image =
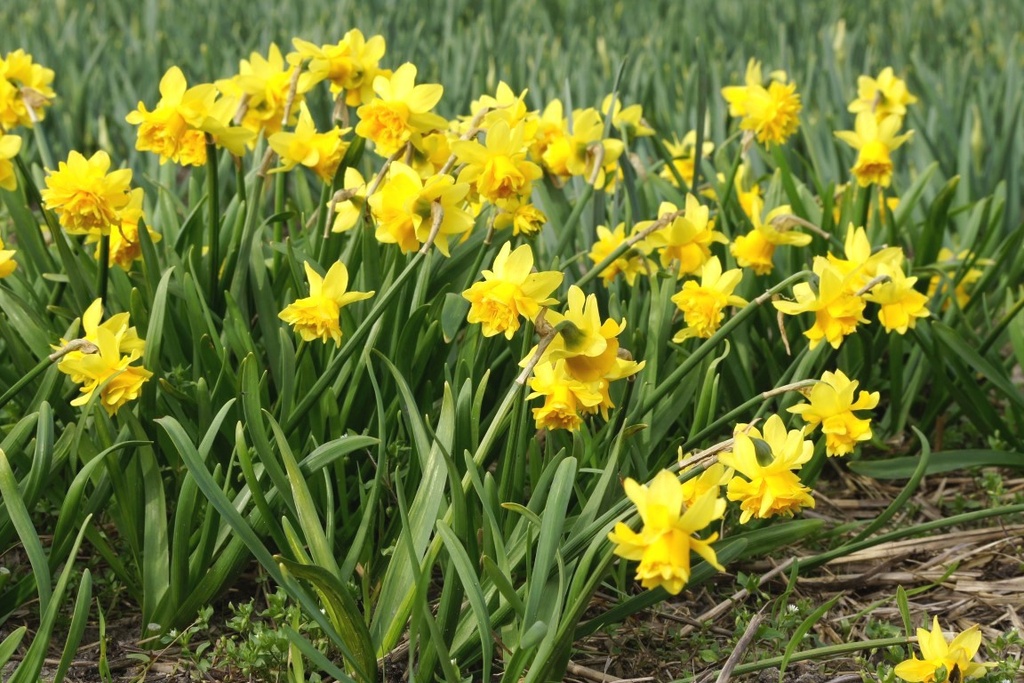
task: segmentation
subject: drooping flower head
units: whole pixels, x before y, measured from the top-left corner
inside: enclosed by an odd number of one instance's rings
[[[511,339],[520,326],[519,317],[534,320],[542,307],[557,303],[550,295],[562,282],[563,274],[555,271],[532,273],[534,259],[530,245],[523,245],[511,251],[511,243],[506,242],[500,249],[491,269],[482,271],[484,281],[475,283],[462,294],[471,304],[467,319],[471,323],[481,323],[484,336],[504,334],[507,339]]]
[[[333,264],[323,278],[307,263],[303,263],[310,289],[310,296],[298,299],[284,309],[279,315],[282,320],[292,325],[305,341],[319,339],[324,342],[332,339],[340,347],[342,336],[339,317],[341,308],[352,303],[370,298],[375,292],[365,292],[347,291],[349,278],[347,269],[343,263],[339,261]]]
[[[49,172],[45,180],[47,187],[41,192],[46,208],[56,212],[60,223],[70,234],[109,234],[111,227],[118,223],[118,212],[126,207],[130,201],[129,186],[132,176],[132,169],[122,169],[108,173],[111,161],[106,152],[99,150],[88,159],[76,151],[71,151],[66,162],[59,162],[58,170]]]
[[[382,243],[398,244],[404,254],[413,251],[427,241],[433,226],[434,214],[433,204],[437,204],[444,213],[435,242],[438,249],[445,255],[449,255],[449,237],[462,234],[472,229],[473,217],[462,207],[469,191],[469,184],[457,182],[449,175],[435,175],[424,182],[416,171],[405,164],[397,161],[391,164],[387,177],[380,189],[367,200],[377,224],[375,236]]]
[[[879,401],[879,393],[863,391],[854,399],[858,385],[857,380],[850,380],[840,369],[833,373],[826,371],[819,382],[812,387],[806,393],[809,402],[790,407],[788,411],[800,415],[807,424],[803,433],[809,434],[820,425],[826,438],[827,456],[840,456],[852,453],[857,443],[871,439],[870,418],[859,418],[853,412],[874,409]]]
[[[785,315],[795,315],[805,312],[814,312],[815,324],[803,334],[810,340],[810,348],[814,348],[823,340],[838,349],[844,338],[856,330],[857,325],[869,322],[863,315],[866,303],[849,285],[848,276],[844,276],[842,271],[822,257],[815,257],[813,269],[817,279],[817,288],[806,282],[795,284],[793,291],[796,301],[774,301],[773,305]]]
[[[526,399],[544,397],[543,405],[532,410],[537,429],[563,429],[569,431],[576,431],[583,425],[582,413],[586,408],[599,406],[602,401],[602,395],[592,383],[582,382],[567,372],[565,360],[551,362],[541,362],[535,368],[529,384],[533,391]]]
[[[752,268],[757,275],[769,274],[773,269],[773,258],[776,247],[782,245],[805,246],[811,242],[811,236],[801,232],[787,229],[788,225],[786,217],[793,213],[790,205],[782,205],[771,210],[763,220],[761,216],[762,204],[760,198],[755,197],[751,199],[751,210],[750,217],[753,227],[751,231],[736,238],[729,247],[739,266]]]
[[[676,475],[663,469],[647,487],[628,477],[624,483],[626,494],[636,506],[643,525],[639,534],[620,521],[609,535],[609,540],[616,545],[614,554],[628,560],[639,561],[636,577],[645,588],[652,589],[662,586],[670,594],[677,595],[689,580],[691,573],[691,552],[696,553],[717,570],[724,571],[711,545],[718,537],[717,531],[703,539],[695,535],[724,514],[726,503],[719,497],[717,488],[707,491],[688,506],[684,505],[684,490]]]
[[[888,277],[888,281],[876,285],[864,296],[867,300],[880,305],[878,316],[879,321],[887,331],[902,334],[915,327],[917,319],[930,316],[930,312],[926,307],[929,299],[926,295],[914,289],[918,277],[906,277],[901,267],[888,264],[881,264],[878,269],[878,275]]]

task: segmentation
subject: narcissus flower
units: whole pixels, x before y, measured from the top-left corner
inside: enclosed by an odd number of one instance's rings
[[[82,316],[83,340],[95,346],[92,354],[81,350],[75,350],[63,355],[58,363],[58,369],[69,376],[73,382],[82,384],[80,395],[70,402],[76,406],[85,405],[99,388],[99,401],[109,415],[113,415],[126,403],[137,398],[144,383],[152,376],[152,372],[131,363],[142,358],[146,343],[139,338],[135,328],[130,326],[128,313],[118,314],[101,323],[103,313],[101,300],[96,299]],[[62,345],[67,345],[67,340],[61,339]]]
[[[914,656],[896,665],[894,673],[901,678],[911,683],[933,683],[938,680],[953,681],[983,676],[991,665],[981,664],[972,661],[981,644],[980,626],[974,625],[947,642],[937,617],[933,617],[932,630],[917,628],[918,644],[922,658]],[[954,672],[958,672],[958,678],[954,678]]]
[[[471,303],[468,319],[469,323],[481,323],[484,336],[503,334],[510,340],[520,327],[519,316],[533,321],[543,306],[548,306],[558,301],[549,295],[562,283],[563,274],[555,271],[532,273],[534,258],[530,245],[523,245],[512,251],[510,242],[506,242],[500,249],[491,269],[482,271],[484,280],[474,284],[461,295]]]
[[[527,149],[524,137],[524,126],[521,122],[511,129],[505,121],[498,120],[487,132],[484,146],[474,140],[462,140],[451,143],[451,150],[465,166],[459,175],[459,182],[473,183],[480,196],[493,203],[512,198],[529,197],[533,182],[542,176],[541,167],[526,159]]]
[[[709,492],[715,492],[717,496],[722,486],[726,486],[734,472],[719,462],[715,462],[709,466],[697,476],[682,482],[683,504],[688,508],[694,507],[699,499]],[[680,474],[687,472],[690,468],[681,470]],[[683,456],[680,448],[680,458]]]
[[[377,97],[362,105],[357,111],[360,121],[355,130],[356,134],[373,142],[377,153],[383,156],[391,156],[411,139],[414,133],[424,133],[447,128],[447,120],[429,111],[439,102],[444,88],[438,84],[415,84],[417,70],[414,64],[405,63],[390,76],[378,75],[372,83]]]
[[[714,243],[728,243],[726,236],[715,230],[713,221],[709,221],[709,208],[701,204],[694,194],[687,194],[684,215],[675,217],[666,226],[655,231],[646,238],[647,245],[659,251],[661,264],[666,268],[675,262],[679,276],[697,273],[704,264],[711,256],[710,245]],[[677,207],[670,202],[661,202],[658,211],[659,218],[679,212]],[[654,221],[642,221],[637,224],[635,229],[639,232],[652,225]]]
[[[858,156],[851,170],[861,188],[876,184],[882,187],[889,187],[892,179],[893,167],[891,152],[898,148],[912,136],[914,131],[909,131],[901,135],[896,135],[902,125],[902,118],[894,115],[887,116],[879,121],[870,111],[863,111],[857,115],[854,131],[836,131],[835,136],[858,151]]]
[[[33,57],[21,49],[16,49],[0,59],[0,131],[9,130],[19,125],[31,128],[35,122],[43,120],[45,116],[45,108],[51,104],[55,94],[51,86],[55,75],[53,70],[33,62]]]
[[[815,505],[809,489],[801,483],[796,471],[813,455],[813,443],[803,439],[800,430],[787,431],[780,417],[772,414],[765,422],[763,435],[755,428],[740,424],[736,427],[733,450],[719,455],[719,462],[735,469],[740,476],[735,476],[728,482],[727,493],[729,500],[740,502],[741,512],[740,523],[746,523],[753,517],[764,519],[778,515],[791,515],[798,509]]]
[[[380,68],[379,63],[385,52],[386,47],[384,36],[376,35],[366,39],[360,30],[352,29],[336,44],[319,46],[295,37],[292,42],[300,59],[309,59],[308,69],[300,78],[300,87],[304,92],[322,80],[330,81],[330,92],[337,95],[344,91],[346,105],[357,106],[373,98],[373,81],[377,75],[391,76],[391,72]],[[293,54],[288,58],[293,61]]]
[[[544,404],[532,410],[537,429],[562,429],[570,431],[577,431],[582,424],[581,411],[590,406],[597,407],[602,401],[602,396],[592,384],[580,381],[567,372],[564,359],[553,362],[542,362],[535,367],[534,374],[529,383],[530,387],[533,391],[526,399],[544,397]]]
[[[568,126],[568,122],[562,122],[562,131],[553,133],[552,138],[545,147],[541,158],[544,164],[553,175],[566,179],[572,176],[582,176],[588,180],[596,174],[595,187],[601,189],[608,189],[610,183],[606,182],[609,168],[613,168],[624,150],[624,143],[620,140],[603,138],[604,128],[600,113],[592,108],[574,111],[572,117],[572,127]],[[600,159],[601,169],[595,168]]]
[[[379,190],[367,200],[377,224],[375,235],[379,242],[398,244],[403,253],[414,251],[429,238],[433,222],[433,204],[437,203],[443,211],[443,216],[434,244],[445,256],[449,256],[449,237],[467,232],[473,226],[473,217],[462,206],[469,191],[468,183],[458,183],[449,175],[435,175],[424,182],[416,171],[405,164],[397,161],[391,164],[387,178]]]
[[[643,523],[642,531],[636,532],[620,521],[609,535],[609,540],[616,545],[613,553],[625,559],[639,561],[636,577],[645,588],[652,589],[662,586],[670,594],[677,595],[689,580],[691,573],[691,552],[696,553],[717,570],[724,571],[711,545],[718,537],[717,531],[702,539],[695,535],[723,515],[727,504],[718,495],[717,489],[709,491],[695,500],[692,506],[684,506],[683,486],[675,474],[663,469],[647,487],[628,477],[624,484],[626,494],[635,505]]]
[[[878,268],[878,275],[888,277],[889,281],[875,285],[865,296],[868,301],[879,304],[878,320],[888,332],[896,331],[900,334],[905,334],[907,330],[915,327],[917,318],[929,317],[930,313],[926,306],[929,299],[926,295],[913,289],[918,277],[907,277],[900,267],[883,264]]]
[[[895,76],[892,67],[885,67],[876,78],[864,75],[858,76],[858,97],[849,106],[848,111],[855,114],[867,111],[872,113],[880,120],[890,115],[896,115],[902,117],[906,115],[906,106],[917,102],[917,98],[908,91],[906,84],[903,80]]]
[[[643,113],[641,105],[635,104],[624,107],[616,96],[613,102],[613,95],[609,94],[602,100],[600,111],[606,115],[610,115],[612,119],[612,124],[622,135],[625,139],[630,140],[639,137],[652,136],[655,132],[643,118]]]
[[[868,410],[875,408],[879,401],[879,393],[863,391],[854,399],[858,385],[857,381],[849,379],[840,369],[834,373],[826,371],[819,382],[805,392],[809,401],[790,407],[788,411],[800,415],[807,424],[803,433],[809,434],[820,425],[826,438],[827,456],[841,456],[851,453],[859,442],[869,440],[872,435],[869,419],[858,418],[853,411]]]
[[[298,299],[284,309],[279,315],[282,320],[292,325],[305,341],[312,341],[316,339],[326,342],[331,339],[340,347],[342,336],[339,317],[341,308],[352,303],[370,298],[375,292],[347,292],[349,278],[347,269],[343,263],[339,261],[332,265],[323,278],[305,261],[304,266],[311,293],[308,297]]]
[[[970,299],[969,287],[979,280],[983,274],[983,270],[975,266],[992,265],[991,261],[987,259],[975,259],[974,253],[969,250],[963,250],[957,253],[947,247],[942,247],[937,255],[935,266],[944,270],[946,274],[936,274],[930,279],[927,295],[930,300],[938,293],[944,295],[951,278],[959,274],[964,261],[972,261],[972,267],[968,268],[956,282],[953,296],[961,308],[967,304]],[[941,305],[944,311],[950,304],[950,300],[946,297]]]
[[[349,166],[345,171],[342,188],[345,198],[334,202],[335,217],[332,226],[331,231],[336,233],[345,232],[355,226],[359,219],[365,206],[367,189],[365,180],[358,170]]]
[[[821,256],[814,259],[814,273],[818,276],[817,291],[810,283],[802,282],[794,286],[793,291],[796,302],[774,301],[773,305],[784,314],[793,315],[805,312],[814,312],[815,324],[803,334],[810,340],[810,349],[815,348],[823,339],[835,348],[839,348],[844,338],[855,331],[858,324],[869,322],[863,315],[866,304],[865,300],[851,289],[841,271]]]
[[[673,337],[673,342],[680,343],[689,337],[709,338],[717,331],[724,316],[723,309],[728,306],[743,306],[747,304],[746,300],[732,293],[742,278],[742,270],[737,268],[723,272],[718,257],[713,257],[702,266],[700,284],[692,280],[685,282],[680,292],[673,295],[672,300],[683,314],[686,326]]]
[[[693,185],[696,159],[696,130],[690,130],[681,141],[674,137],[672,141],[664,140],[665,146],[672,158],[672,165],[688,187]],[[675,175],[667,165],[660,173],[660,176],[675,186],[679,185]],[[702,147],[701,158],[708,158],[714,150],[715,146],[713,142],[704,141]]]
[[[58,170],[49,172],[45,180],[47,187],[41,192],[46,208],[56,212],[60,223],[70,234],[82,234],[97,233],[103,235],[109,234],[112,225],[116,225],[118,221],[118,212],[127,206],[130,200],[129,187],[132,176],[132,169],[120,169],[107,174],[111,161],[107,153],[101,150],[88,159],[76,151],[71,151],[67,161],[59,162]]]
[[[513,235],[517,236],[521,234],[528,237],[537,234],[547,221],[546,215],[532,204],[515,202],[510,203],[504,202],[499,205],[501,210],[494,218],[494,229],[499,230],[511,226],[513,230]]]
[[[752,268],[757,275],[769,274],[773,268],[773,258],[776,247],[782,245],[805,246],[811,242],[811,236],[797,231],[787,230],[786,216],[792,213],[790,205],[782,205],[768,212],[763,221],[761,215],[762,204],[760,198],[753,198],[750,216],[753,226],[753,230],[736,238],[729,248],[739,266]]]
[[[214,108],[218,95],[217,87],[210,83],[198,85],[188,88],[186,79],[180,68],[173,66],[162,77],[159,84],[160,99],[152,111],[148,111],[145,104],[140,101],[136,110],[126,116],[126,122],[139,126],[135,148],[140,151],[149,151],[159,155],[161,164],[171,160],[179,164],[198,166],[206,163],[205,134],[201,127]]]
[[[109,253],[110,263],[116,265],[126,271],[130,270],[132,263],[142,257],[142,251],[139,239],[139,222],[144,219],[142,203],[144,197],[142,188],[136,188],[130,191],[129,204],[123,209],[118,212],[118,221],[110,230]],[[97,234],[91,234],[87,237],[86,242],[98,242],[96,256],[99,260],[101,243]],[[151,241],[155,243],[160,241],[161,235],[147,226],[147,230]]]
[[[637,275],[646,273],[654,267],[650,260],[646,258],[645,243],[637,242],[621,254],[605,268],[599,274],[605,285],[609,285],[621,273],[630,287],[634,285]],[[600,263],[627,240],[625,233],[625,223],[620,223],[612,232],[605,226],[597,226],[597,239],[587,257],[596,264]]]
[[[0,134],[0,188],[10,191],[16,190],[17,184],[17,178],[14,169],[14,165],[11,160],[19,153],[22,145],[22,138],[16,135],[6,135]]]
[[[272,134],[268,139],[268,143],[281,159],[282,165],[274,171],[288,171],[299,165],[309,168],[326,183],[332,182],[335,173],[349,145],[341,137],[351,129],[341,129],[335,127],[325,133],[318,133],[305,102],[300,104],[299,118],[295,130],[290,132],[283,131]]]
[[[730,115],[742,117],[740,129],[751,132],[761,144],[781,144],[797,131],[799,123],[798,115],[803,107],[794,83],[788,83],[785,71],[772,71],[770,83],[766,89],[762,84],[760,62],[749,60],[744,86],[730,86],[722,89],[722,94],[730,106]]]
[[[268,136],[281,130],[283,125],[294,125],[299,109],[299,104],[304,100],[304,83],[298,82],[287,123],[283,121],[285,111],[290,95],[293,75],[298,66],[287,64],[276,44],[271,44],[266,58],[257,52],[251,52],[249,60],[241,60],[238,74],[231,78],[219,80],[216,85],[224,95],[246,100],[240,125],[256,134],[263,133]]]
[[[852,291],[860,290],[879,274],[881,267],[900,268],[905,258],[901,247],[884,247],[876,250],[870,242],[863,227],[856,227],[850,223],[844,241],[844,258],[839,258],[830,252],[826,255],[828,263],[839,271],[846,280],[847,287]]]

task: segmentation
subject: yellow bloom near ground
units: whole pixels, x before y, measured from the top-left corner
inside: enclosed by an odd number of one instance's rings
[[[980,664],[972,661],[981,644],[980,628],[977,623],[948,641],[940,628],[938,617],[934,616],[931,631],[921,628],[917,628],[918,644],[922,658],[914,656],[896,665],[894,672],[899,677],[911,683],[933,683],[939,680],[940,671],[945,671],[945,681],[955,681],[954,672],[963,680],[984,675],[991,664]]]
[[[670,594],[677,595],[689,580],[691,572],[691,551],[696,553],[719,571],[724,571],[711,544],[719,537],[716,531],[703,540],[694,535],[724,515],[726,504],[719,496],[717,486],[697,498],[691,506],[685,506],[683,486],[675,474],[663,469],[647,487],[628,477],[624,483],[626,495],[635,504],[643,524],[639,534],[620,521],[609,535],[609,540],[616,545],[613,553],[625,559],[639,561],[636,577],[645,588],[652,589],[662,586]]]
[[[807,424],[803,433],[809,434],[820,425],[826,437],[826,451],[828,456],[839,456],[851,453],[859,442],[870,440],[872,434],[869,419],[858,418],[853,411],[871,410],[877,406],[880,396],[878,392],[861,391],[854,401],[854,397],[859,383],[848,378],[840,369],[833,373],[826,371],[819,382],[806,392],[809,403],[801,403],[788,408],[789,412],[800,415]]]
[[[347,292],[349,278],[347,269],[343,263],[339,261],[333,264],[323,278],[307,263],[303,263],[310,289],[310,296],[298,299],[284,309],[279,315],[282,320],[292,325],[305,342],[319,339],[324,342],[332,340],[340,347],[342,336],[340,325],[340,312],[341,308],[354,302],[370,298],[376,292]]]

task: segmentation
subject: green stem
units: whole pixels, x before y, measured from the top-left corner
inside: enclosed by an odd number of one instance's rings
[[[562,255],[570,245],[575,234],[575,229],[584,209],[594,194],[594,186],[588,183],[579,197],[571,213],[562,226],[562,233],[557,244],[556,254]]]
[[[97,275],[97,283],[96,288],[98,297],[104,306],[106,305],[108,283],[110,248],[110,236],[107,234],[101,237],[99,249],[99,259]]]
[[[27,385],[33,381],[53,363],[50,358],[46,357],[20,378],[0,397],[0,410],[16,395]]]
[[[672,391],[678,387],[683,378],[690,372],[724,339],[740,324],[762,305],[771,300],[773,295],[812,274],[811,271],[804,270],[792,275],[771,288],[748,304],[729,320],[711,337],[702,344],[688,357],[646,397],[640,407],[634,411],[633,415],[642,415],[647,413],[660,401]]]
[[[209,252],[209,299],[214,310],[219,310],[219,285],[218,281],[220,261],[220,237],[219,232],[220,223],[218,170],[217,163],[216,146],[208,136],[206,147],[207,159],[208,228]]]

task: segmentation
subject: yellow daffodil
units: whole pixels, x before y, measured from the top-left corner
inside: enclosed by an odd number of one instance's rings
[[[336,345],[340,346],[342,337],[339,318],[341,308],[349,304],[370,298],[375,292],[365,292],[347,291],[349,276],[345,264],[339,261],[333,264],[323,278],[305,261],[304,266],[311,293],[308,297],[298,299],[284,309],[279,315],[280,319],[292,325],[305,341],[319,339],[324,342],[333,339]]]
[[[544,404],[540,407],[532,409],[537,429],[562,429],[570,431],[577,431],[582,424],[581,410],[589,406],[598,406],[602,400],[601,394],[590,384],[577,380],[566,371],[564,359],[553,362],[542,362],[537,365],[529,384],[532,391],[527,400],[544,396]]]
[[[749,60],[744,86],[729,86],[722,89],[722,95],[729,104],[731,116],[742,117],[740,128],[753,134],[759,143],[768,145],[784,143],[797,130],[799,123],[798,115],[803,107],[794,83],[788,83],[785,71],[772,72],[767,89],[762,84],[760,62]]]
[[[815,506],[808,488],[801,483],[795,471],[810,459],[813,453],[813,443],[803,439],[800,429],[787,431],[779,415],[773,415],[765,421],[763,435],[755,428],[739,424],[735,430],[733,450],[720,454],[719,462],[736,470],[740,476],[735,476],[728,482],[727,493],[729,500],[740,502],[741,512],[740,523],[746,523],[753,517],[764,519],[778,515],[792,515],[797,509]]]
[[[680,343],[689,337],[709,338],[717,331],[724,316],[723,309],[728,306],[743,306],[747,304],[746,300],[732,293],[742,278],[742,270],[737,268],[723,272],[718,257],[712,257],[702,267],[700,284],[692,280],[685,282],[681,290],[672,296],[672,300],[683,314],[686,326],[673,337],[673,342]]]
[[[345,232],[354,227],[358,221],[366,204],[366,182],[358,170],[349,166],[345,171],[342,188],[345,198],[334,202],[334,208],[335,216],[331,230],[336,233]]]
[[[128,205],[118,212],[118,221],[110,231],[109,250],[109,261],[126,271],[130,271],[133,261],[143,258],[139,236],[139,222],[144,218],[142,205],[144,192],[142,188],[136,188],[130,191]],[[153,243],[160,242],[161,235],[147,226],[148,235]],[[91,234],[86,237],[87,242],[99,241],[99,235]],[[98,259],[102,242],[98,243],[96,258]]]
[[[152,111],[148,111],[144,103],[140,101],[137,109],[126,116],[126,122],[139,126],[135,149],[142,151],[149,151],[159,155],[161,164],[171,160],[179,164],[198,166],[206,163],[205,135],[201,128],[214,105],[218,96],[217,88],[212,84],[201,84],[188,88],[186,79],[180,68],[173,66],[162,77],[159,84],[160,99]]]
[[[979,625],[974,625],[948,641],[942,631],[937,617],[933,617],[932,630],[917,628],[918,645],[922,658],[914,656],[896,665],[894,673],[901,678],[911,683],[933,683],[939,680],[954,681],[954,671],[958,672],[958,679],[963,680],[984,675],[990,665],[975,663],[973,659],[980,647],[982,638]],[[944,679],[939,678],[940,672],[944,672]]]
[[[639,137],[653,136],[655,132],[643,118],[643,113],[641,105],[635,104],[624,107],[616,96],[613,102],[613,95],[609,94],[602,100],[600,112],[606,115],[610,115],[612,119],[612,124],[621,134],[625,139],[630,140]]]
[[[95,345],[94,353],[75,350],[63,355],[58,363],[58,369],[69,376],[73,382],[82,384],[80,395],[70,403],[76,406],[85,405],[92,397],[96,390],[100,389],[100,402],[109,415],[113,415],[126,403],[137,398],[144,383],[152,376],[152,372],[131,363],[142,358],[146,343],[139,338],[135,328],[130,326],[128,313],[118,314],[101,323],[103,313],[101,299],[96,299],[82,316],[82,339]],[[68,341],[61,339],[62,346]]]
[[[607,328],[602,324],[596,294],[587,295],[579,287],[572,285],[569,289],[567,299],[567,309],[564,314],[550,313],[545,320],[556,327],[558,333],[547,349],[546,356],[552,360],[580,356],[595,358],[604,354],[608,346],[608,338],[616,336],[625,326],[625,320],[620,326],[610,319],[606,320]]]
[[[366,39],[359,29],[352,29],[336,44],[329,44],[318,47],[312,43],[296,38],[292,41],[299,58],[309,60],[308,69],[300,78],[300,86],[305,92],[316,83],[326,80],[330,83],[330,91],[336,95],[344,91],[346,105],[357,106],[373,98],[373,81],[377,75],[391,76],[391,71],[379,68],[379,61],[385,55],[386,46],[384,36],[376,35]]]
[[[66,162],[61,161],[57,171],[50,171],[46,177],[46,188],[41,192],[46,208],[56,212],[60,223],[70,234],[109,234],[111,227],[118,223],[118,212],[126,207],[130,201],[129,186],[132,176],[131,169],[116,170],[107,174],[111,161],[107,153],[101,150],[88,159],[76,151],[71,151]]]
[[[246,98],[241,126],[256,134],[262,133],[269,136],[281,130],[283,125],[294,125],[304,95],[303,82],[298,84],[287,122],[283,121],[285,108],[288,103],[294,71],[298,66],[287,64],[276,44],[272,42],[266,58],[257,52],[251,52],[249,60],[241,60],[238,74],[231,78],[219,80],[215,83],[222,93],[230,97]]]
[[[543,306],[548,306],[558,301],[549,295],[561,284],[563,276],[561,272],[551,271],[532,273],[534,258],[530,245],[523,245],[512,251],[510,242],[506,242],[500,249],[491,269],[481,272],[485,280],[476,283],[462,293],[471,305],[468,315],[469,323],[481,323],[484,336],[503,334],[510,340],[520,327],[519,316],[533,321]]]
[[[709,466],[700,474],[682,483],[683,504],[688,508],[692,507],[706,494],[713,491],[717,497],[722,486],[726,486],[733,475],[733,471],[718,461]],[[680,471],[681,475],[692,468],[688,468]],[[680,449],[680,457],[682,456]]]
[[[814,312],[815,324],[803,334],[810,340],[810,349],[814,348],[824,339],[834,348],[839,348],[844,337],[854,332],[858,324],[869,322],[863,315],[865,300],[850,288],[841,271],[820,256],[814,259],[814,273],[818,276],[817,291],[807,282],[798,283],[793,289],[796,302],[774,301],[774,306],[784,314],[793,315],[805,312]]]
[[[665,268],[675,262],[679,276],[697,273],[704,264],[711,256],[710,245],[714,243],[728,243],[727,238],[722,233],[715,230],[713,221],[709,221],[709,210],[707,206],[702,205],[693,194],[687,194],[684,214],[675,218],[667,225],[650,234],[645,240],[648,246],[659,250],[661,263]],[[658,210],[659,217],[677,213],[677,207],[670,202],[662,202]],[[642,221],[637,224],[635,229],[639,232],[650,226],[654,221]]]
[[[565,121],[562,130],[546,147],[541,158],[545,166],[556,176],[566,179],[571,176],[582,176],[589,180],[597,172],[594,186],[599,189],[608,189],[607,177],[609,168],[614,168],[624,149],[622,140],[603,139],[604,125],[599,112],[592,108],[574,111],[571,129]],[[601,163],[600,169],[595,168],[599,159]]]
[[[805,392],[809,401],[790,407],[788,411],[800,415],[807,424],[803,433],[809,434],[820,425],[826,438],[827,456],[842,456],[852,452],[858,442],[870,440],[872,434],[869,419],[858,418],[853,411],[874,409],[879,401],[879,393],[863,391],[853,400],[858,386],[858,381],[849,379],[840,369],[834,373],[826,371],[819,382]]]
[[[676,475],[663,469],[647,487],[628,477],[624,483],[625,493],[635,505],[643,523],[641,532],[635,532],[622,522],[618,522],[608,538],[615,545],[614,554],[628,560],[639,561],[636,577],[645,588],[652,589],[662,586],[669,594],[677,595],[689,580],[691,573],[691,552],[696,553],[718,571],[724,571],[711,544],[719,537],[716,531],[703,540],[695,535],[724,515],[726,504],[718,495],[717,490],[710,490],[695,500],[692,505],[685,506],[683,488]]]
[[[423,182],[414,169],[396,160],[390,167],[388,177],[379,190],[367,200],[377,224],[376,237],[380,242],[398,244],[403,253],[414,251],[427,240],[432,228],[432,204],[438,204],[444,213],[435,242],[436,246],[445,256],[449,256],[449,237],[467,232],[473,226],[473,217],[461,207],[470,189],[467,183],[458,183],[449,175],[436,175]]]
[[[880,305],[878,319],[888,332],[895,331],[904,335],[908,329],[913,329],[918,318],[928,317],[930,313],[926,307],[930,297],[913,289],[918,277],[907,277],[900,267],[881,264],[878,270],[878,275],[888,277],[888,281],[876,285],[864,295],[867,300]]]
[[[326,183],[332,182],[335,173],[349,145],[341,137],[351,129],[340,129],[336,127],[324,133],[318,133],[305,102],[300,104],[299,118],[295,130],[290,132],[283,131],[272,134],[268,139],[268,144],[280,157],[282,165],[274,171],[288,171],[298,165],[309,168]]]
[[[0,132],[0,188],[10,191],[14,191],[17,186],[17,177],[14,169],[14,165],[11,160],[19,153],[22,145],[22,138],[16,135],[5,135]]]
[[[876,78],[864,75],[858,76],[858,97],[849,106],[848,111],[855,114],[863,112],[871,112],[880,120],[890,115],[896,115],[902,117],[906,115],[906,106],[917,102],[917,98],[908,91],[905,81],[895,76],[892,67],[885,67]]]
[[[494,229],[499,230],[512,226],[513,235],[517,236],[521,234],[529,237],[537,234],[547,221],[546,215],[532,204],[523,202],[513,202],[511,206],[505,201],[500,206],[501,210],[494,218]]]
[[[782,205],[768,212],[763,221],[761,215],[761,199],[752,198],[750,218],[754,228],[745,235],[737,237],[729,247],[739,266],[752,268],[757,275],[769,274],[773,268],[773,258],[776,247],[782,245],[805,246],[811,242],[811,236],[797,231],[787,230],[786,216],[792,213],[790,205]]]
[[[0,278],[4,278],[12,274],[16,270],[18,263],[13,259],[17,251],[5,249],[4,241],[0,238]]]
[[[696,130],[690,130],[681,141],[674,137],[672,141],[664,140],[664,144],[672,159],[672,165],[688,187],[693,185],[695,166]],[[674,186],[678,185],[675,175],[667,165],[659,174]],[[707,158],[713,153],[715,146],[713,142],[703,141],[701,158]]]
[[[474,183],[479,195],[492,203],[513,198],[530,196],[532,182],[543,176],[540,167],[526,159],[527,151],[524,135],[524,126],[521,122],[511,129],[506,122],[499,120],[487,132],[484,146],[474,140],[462,140],[451,143],[451,150],[465,166],[459,175],[459,182]]]
[[[909,131],[901,135],[896,135],[902,125],[902,117],[890,115],[879,120],[869,111],[863,111],[857,115],[854,131],[836,131],[835,136],[858,151],[857,159],[851,170],[861,188],[874,184],[887,188],[891,183],[893,168],[891,152],[898,148],[912,136],[914,131]]]
[[[517,95],[507,83],[500,81],[493,96],[486,94],[470,103],[470,116],[464,118],[455,129],[460,135],[468,132],[470,121],[477,120],[481,111],[487,110],[479,121],[480,130],[490,130],[498,121],[504,121],[512,130],[520,123],[524,124],[526,139],[533,140],[536,134],[537,124],[536,115],[529,112],[525,103],[526,89]]]
[[[405,63],[390,76],[378,75],[372,83],[376,97],[362,105],[357,111],[360,121],[355,130],[356,134],[373,142],[377,153],[389,157],[409,142],[414,133],[425,133],[435,130],[444,130],[448,121],[430,111],[439,101],[443,93],[443,87],[438,84],[415,84],[417,70],[414,64]]]
[[[17,126],[33,127],[35,122],[43,120],[45,116],[45,108],[51,104],[55,94],[51,86],[55,75],[53,70],[34,63],[32,56],[21,49],[16,49],[0,59],[0,131],[9,130]]]
[[[830,252],[827,256],[828,263],[837,269],[846,279],[846,285],[852,291],[860,290],[879,274],[880,267],[900,268],[905,257],[901,247],[886,247],[875,250],[867,236],[866,230],[862,227],[856,227],[850,223],[844,241],[844,251],[845,259],[837,257]]]
[[[644,251],[646,244],[638,242],[622,253],[604,269],[599,274],[605,285],[609,285],[621,273],[630,287],[634,285],[637,275],[644,274],[653,268],[653,264],[646,257]],[[596,264],[601,262],[626,241],[625,224],[620,222],[613,232],[605,226],[597,226],[597,239],[587,257]]]

